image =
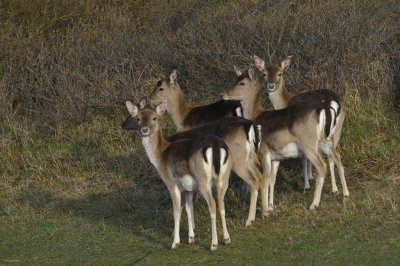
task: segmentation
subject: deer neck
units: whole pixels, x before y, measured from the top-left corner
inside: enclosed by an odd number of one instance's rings
[[[158,129],[155,133],[149,136],[146,136],[142,137],[142,143],[149,158],[151,162],[157,169],[160,167],[161,157],[162,153],[168,145],[169,142],[164,137],[161,129]]]
[[[173,97],[169,97],[167,105],[167,110],[178,129],[179,131],[182,127],[182,124],[187,114],[193,107],[187,100],[182,91],[179,87],[176,92],[174,96],[173,94]]]
[[[254,120],[258,115],[264,111],[263,104],[262,106],[261,88],[261,84],[257,83],[256,82],[253,89],[255,93],[251,95],[242,101],[244,116],[244,118],[251,120]]]
[[[292,94],[288,91],[284,81],[283,81],[280,87],[276,90],[267,94],[275,110],[277,110],[282,109],[287,107],[289,102],[293,97],[293,94]]]

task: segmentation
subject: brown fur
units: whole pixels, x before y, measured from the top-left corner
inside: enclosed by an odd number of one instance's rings
[[[216,121],[222,118],[236,116],[236,109],[241,107],[240,101],[229,101],[222,100],[208,105],[198,106],[194,106],[186,99],[178,82],[176,76],[176,70],[167,78],[163,78],[157,82],[155,87],[149,96],[149,104],[153,107],[162,103],[163,101],[167,101],[168,106],[168,110],[178,129],[178,131],[190,129],[211,122]]]
[[[225,220],[224,196],[228,186],[229,176],[231,168],[231,158],[229,149],[222,139],[216,136],[208,135],[199,138],[191,139],[185,139],[173,142],[164,137],[157,121],[158,116],[164,112],[166,107],[165,104],[157,106],[156,111],[149,109],[138,110],[140,109],[127,101],[127,107],[132,116],[136,118],[139,126],[143,144],[150,159],[159,172],[160,176],[170,192],[173,203],[175,227],[174,228],[174,240],[172,245],[172,249],[176,248],[180,241],[179,231],[180,227],[181,206],[182,202],[186,202],[186,211],[188,216],[189,226],[189,243],[193,243],[194,233],[193,202],[193,190],[198,189],[206,200],[208,204],[210,212],[212,231],[212,237],[211,250],[216,250],[218,243],[216,228],[216,203],[212,194],[212,187],[216,187],[218,196],[218,204],[222,221],[225,243],[230,243],[230,239]],[[222,161],[221,152],[225,150],[225,156]]]
[[[332,190],[335,194],[338,190],[336,184],[334,165],[338,168],[344,196],[349,196],[349,192],[347,186],[344,174],[344,168],[341,159],[340,153],[336,150],[340,137],[345,114],[341,105],[341,101],[339,97],[335,92],[325,89],[316,90],[303,92],[296,95],[291,94],[286,87],[284,79],[283,72],[290,63],[292,57],[288,57],[279,64],[273,65],[266,65],[261,58],[254,56],[255,64],[258,69],[263,73],[263,84],[267,91],[270,99],[275,109],[281,109],[295,104],[315,106],[317,109],[322,103],[326,111],[327,117],[325,128],[325,138],[320,143],[321,151],[327,155],[329,162],[332,186]],[[312,171],[307,159],[304,163],[305,168],[305,188],[309,187],[308,181],[312,176]],[[330,104],[333,101],[338,104],[338,110],[333,109]],[[335,114],[330,114],[332,109]],[[333,123],[331,124],[332,119]]]
[[[165,100],[168,102],[168,111],[179,131],[185,130],[194,129],[203,125],[206,126],[202,130],[222,137],[232,152],[233,171],[251,187],[251,196],[249,214],[246,222],[246,226],[252,224],[255,218],[256,212],[256,204],[260,183],[263,179],[258,167],[259,161],[256,155],[256,149],[259,145],[249,144],[252,146],[248,151],[246,147],[248,140],[248,135],[251,123],[250,121],[244,123],[238,122],[243,120],[233,118],[232,111],[241,106],[240,101],[236,100],[220,101],[216,103],[204,106],[194,107],[189,104],[184,96],[176,79],[176,71],[171,74],[169,79],[162,79],[150,95],[149,100],[153,105]],[[206,125],[207,122],[215,121],[221,119],[223,119],[219,122],[210,123],[214,125]],[[191,136],[196,135],[195,131],[191,131]],[[232,117],[232,120],[227,119],[226,117]]]
[[[277,169],[280,160],[290,157],[296,157],[304,154],[313,164],[316,168],[318,173],[318,179],[313,202],[310,208],[313,209],[319,206],[320,195],[326,170],[326,165],[323,161],[318,151],[317,147],[322,134],[319,123],[320,112],[326,109],[326,106],[322,104],[318,107],[311,105],[294,105],[283,110],[273,111],[268,111],[254,110],[255,103],[260,101],[259,96],[261,89],[261,84],[255,75],[248,75],[239,80],[232,86],[224,92],[224,98],[235,99],[241,98],[243,105],[244,113],[253,116],[255,124],[262,124],[262,140],[259,154],[263,169],[265,181],[262,194],[266,194],[263,206],[263,210],[270,210],[273,203],[273,193]],[[269,199],[268,198],[268,193],[271,193]],[[240,85],[244,82],[246,86]]]

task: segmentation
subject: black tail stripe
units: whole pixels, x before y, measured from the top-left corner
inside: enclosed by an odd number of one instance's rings
[[[246,123],[244,126],[244,128],[246,136],[246,140],[249,141],[249,135],[250,131],[251,123]]]
[[[216,174],[219,175],[220,171],[220,155],[221,157],[219,145],[215,145],[212,147],[213,151],[213,163],[214,169]]]
[[[207,158],[206,153],[207,148],[203,148],[202,152],[203,156],[204,159],[206,163],[209,163]]]
[[[335,115],[334,118],[334,125],[336,125],[338,113],[336,111],[333,107],[329,107],[334,111]]]
[[[331,113],[329,108],[327,108],[325,109],[326,113],[326,120],[324,129],[325,133],[326,138],[327,137],[331,134],[330,133],[332,118]]]
[[[225,164],[227,162],[229,154],[229,150],[226,148],[222,148],[225,150],[226,154],[223,164]]]

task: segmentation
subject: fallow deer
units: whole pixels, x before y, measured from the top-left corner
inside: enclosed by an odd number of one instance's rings
[[[163,101],[167,100],[167,109],[178,130],[186,130],[195,128],[204,125],[208,122],[214,121],[229,116],[224,123],[231,131],[222,130],[208,130],[212,127],[206,127],[202,130],[204,134],[216,134],[224,140],[232,152],[233,172],[246,182],[250,187],[250,207],[248,217],[245,225],[248,226],[254,222],[256,214],[256,206],[260,181],[262,181],[262,175],[258,169],[257,158],[255,154],[255,148],[252,142],[258,134],[258,129],[252,125],[252,121],[245,121],[238,119],[233,119],[231,123],[228,121],[233,114],[242,115],[242,108],[240,101],[232,100],[223,100],[211,105],[192,107],[185,98],[177,80],[177,74],[175,69],[168,78],[159,80],[149,98],[150,105],[156,105]],[[224,126],[219,126],[220,129]]]
[[[261,135],[260,126],[255,126],[252,121],[239,117],[227,117],[190,130],[179,132],[166,138],[169,142],[185,139],[195,139],[210,134],[215,135],[223,139],[231,151],[232,169],[236,175],[237,175],[249,185],[250,189],[250,204],[248,217],[245,224],[247,226],[251,225],[255,220],[257,199],[260,186],[263,181],[263,176],[259,169],[260,164],[256,154],[260,143],[260,139]],[[132,117],[128,117],[123,124],[124,129],[133,129],[136,123]],[[139,103],[139,108],[142,109],[147,106],[147,100],[144,96]]]
[[[246,73],[240,74],[236,82],[224,92],[223,99],[230,99],[241,100],[243,108],[244,117],[253,120],[255,124],[262,124],[262,135],[259,156],[262,165],[264,177],[264,185],[261,194],[265,194],[263,204],[263,209],[273,211],[273,204],[274,188],[278,167],[281,160],[288,158],[293,158],[304,156],[309,159],[316,169],[317,173],[317,179],[313,202],[310,207],[311,211],[319,206],[322,188],[326,172],[326,165],[319,152],[321,139],[330,134],[330,124],[326,127],[327,116],[330,116],[329,105],[321,102],[319,106],[315,104],[294,104],[284,109],[273,111],[264,111],[262,106],[261,97],[261,80],[255,76],[253,69],[249,69]]]
[[[186,99],[178,82],[177,77],[177,72],[175,69],[168,78],[160,78],[151,94],[149,96],[150,105],[154,106],[159,104],[166,100],[167,102],[167,109],[169,113],[174,121],[178,131],[187,130],[214,121],[218,120],[224,117],[242,116],[242,109],[240,101],[230,100],[221,100],[212,104],[200,106],[194,106]]]
[[[290,56],[283,60],[280,64],[272,65],[267,65],[264,60],[257,56],[254,56],[255,67],[263,73],[263,83],[269,98],[275,110],[281,109],[296,103],[309,104],[315,101],[317,105],[322,101],[330,104],[330,109],[332,120],[331,122],[332,132],[327,138],[322,140],[324,148],[324,152],[328,157],[331,179],[333,193],[337,193],[338,189],[336,183],[335,173],[334,169],[335,163],[338,168],[340,178],[343,189],[343,195],[348,198],[349,194],[344,174],[344,168],[341,159],[340,153],[336,150],[340,137],[345,116],[345,112],[342,106],[339,96],[331,90],[323,89],[303,92],[296,95],[289,92],[285,83],[283,72],[291,64],[291,58]],[[308,179],[312,179],[311,165],[305,158],[303,161],[304,169],[305,189],[310,188]]]
[[[231,240],[227,228],[225,218],[224,196],[227,189],[231,167],[231,157],[229,149],[222,139],[212,135],[207,135],[199,138],[191,139],[187,139],[171,142],[164,136],[157,120],[166,111],[166,104],[163,103],[157,106],[155,110],[147,108],[141,110],[135,105],[127,101],[126,106],[130,114],[137,119],[143,145],[152,164],[156,167],[161,178],[170,192],[173,204],[174,220],[174,238],[171,249],[175,249],[180,242],[180,220],[182,208],[182,203],[185,202],[185,207],[188,219],[189,235],[189,243],[193,243],[194,235],[193,192],[199,190],[206,201],[210,211],[212,234],[211,250],[217,250],[218,241],[216,227],[216,204],[212,192],[212,188],[215,187],[217,191],[218,205],[223,227],[223,235],[225,244],[229,244]]]

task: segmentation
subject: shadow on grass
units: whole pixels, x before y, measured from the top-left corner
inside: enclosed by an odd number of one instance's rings
[[[170,247],[170,241],[159,240],[171,237],[173,226],[172,204],[169,193],[145,154],[139,153],[130,153],[127,157],[120,152],[114,155],[104,149],[95,141],[89,142],[82,139],[74,139],[70,145],[67,158],[62,158],[62,164],[66,164],[70,167],[83,164],[85,171],[90,171],[88,176],[99,175],[103,176],[97,178],[115,178],[115,183],[118,188],[111,190],[103,186],[102,180],[90,180],[89,184],[93,183],[93,193],[78,197],[74,196],[70,197],[60,193],[51,191],[40,185],[31,185],[18,196],[17,202],[21,204],[27,204],[39,212],[48,213],[60,213],[70,216],[82,217],[98,223],[103,223],[117,227],[121,227],[131,232],[136,236],[166,248]],[[237,206],[237,209],[227,208],[227,216],[234,219],[245,221],[249,204],[249,193],[244,184],[237,176],[231,176],[230,187],[226,199],[227,206]],[[299,160],[292,160],[283,163],[278,174],[277,187],[277,194],[281,191],[302,191],[303,185],[301,164]],[[187,233],[186,223],[186,216],[183,210],[181,232],[181,237]],[[206,206],[204,200],[198,200],[195,205],[201,204]],[[126,180],[133,180],[127,184]]]
[[[90,220],[96,223],[103,223],[117,227],[121,227],[132,232],[135,236],[146,239],[148,241],[164,247],[169,248],[170,243],[161,241],[157,235],[171,236],[173,225],[173,219],[170,210],[171,205],[169,195],[162,186],[157,186],[151,193],[141,190],[129,188],[122,189],[106,193],[98,193],[80,197],[63,197],[51,192],[38,187],[30,186],[18,196],[17,203],[26,204],[32,207],[39,212],[43,213],[64,214],[70,216],[82,217]]]

